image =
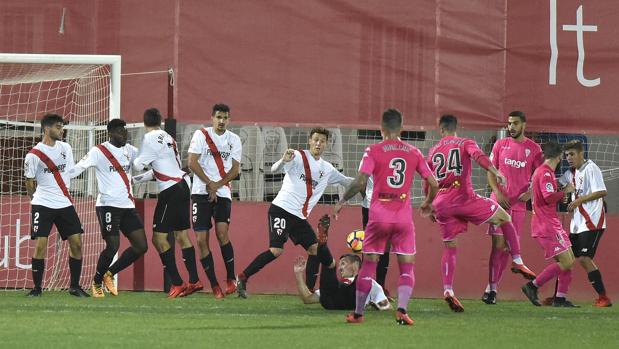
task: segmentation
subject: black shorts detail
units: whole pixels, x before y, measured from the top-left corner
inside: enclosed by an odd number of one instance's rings
[[[572,246],[572,250],[576,258],[577,257],[584,256],[594,258],[599,242],[604,232],[604,228],[599,230],[587,231],[582,232],[578,234],[571,234],[569,235]]]
[[[53,225],[55,225],[62,240],[66,240],[70,236],[76,234],[83,234],[83,229],[81,223],[74,206],[69,206],[64,208],[56,209],[49,208],[41,205],[32,205],[31,210],[31,239],[35,239],[39,237],[48,237]]]
[[[186,230],[190,228],[190,190],[185,180],[182,181],[170,187],[159,193],[158,199],[154,214],[153,223],[153,231],[161,233],[170,233],[176,231]]]
[[[121,231],[126,237],[132,232],[145,228],[135,208],[121,208],[109,206],[98,206],[96,209],[97,216],[100,226],[102,237],[104,239],[108,236],[118,236]]]
[[[308,221],[300,218],[275,205],[271,205],[268,212],[269,236],[269,247],[274,248],[282,248],[289,237],[295,245],[301,245],[306,250],[312,245],[318,242],[314,231]]]
[[[216,224],[222,222],[230,224],[231,208],[231,199],[220,197],[218,195],[216,202],[208,202],[209,195],[203,195],[195,194],[191,195],[192,203],[192,218],[193,230],[197,232],[205,232],[210,230],[213,225],[212,220],[214,220]]]

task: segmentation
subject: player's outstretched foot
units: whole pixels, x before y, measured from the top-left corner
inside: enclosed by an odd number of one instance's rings
[[[30,297],[38,297],[42,296],[42,289],[40,288],[34,288],[25,296]]]
[[[220,286],[219,285],[215,285],[212,289],[213,294],[216,299],[224,299],[225,297],[225,296]]]
[[[109,271],[108,271],[104,274],[103,279],[103,283],[108,291],[108,292],[114,296],[118,296],[118,292],[116,287],[114,283],[114,275]],[[94,297],[94,292],[93,295]]]
[[[446,295],[445,296],[445,300],[451,310],[455,312],[462,312],[465,310],[464,309],[462,305],[456,297],[448,294]]]
[[[396,312],[395,315],[396,323],[400,325],[407,325],[411,326],[414,324],[414,320],[410,318],[404,309],[399,308]]]
[[[481,299],[485,304],[494,305],[496,304],[496,291],[491,291],[487,292],[484,292],[484,293]]]
[[[247,299],[246,286],[247,280],[243,279],[239,276],[237,276],[237,281],[236,290],[239,298]]]
[[[94,281],[91,286],[91,293],[93,298],[101,298],[105,297],[105,295],[101,284],[96,284]]]
[[[353,313],[349,313],[346,317],[346,322],[349,323],[360,323],[364,322],[364,316],[359,314]]]
[[[532,304],[536,306],[541,306],[538,296],[538,290],[536,286],[531,282],[529,282],[522,286],[522,291]]]
[[[167,296],[167,298],[173,298],[182,297],[184,293],[186,286],[186,284],[184,283],[180,285],[172,285],[169,292]]]
[[[553,307],[561,307],[578,308],[579,306],[574,304],[570,301],[563,297],[555,297],[553,304]]]
[[[196,283],[193,283],[189,282],[186,286],[185,290],[183,292],[182,297],[188,296],[203,289],[203,285],[199,279]]]
[[[528,268],[523,264],[518,264],[514,262],[512,262],[511,271],[514,273],[518,273],[522,275],[525,279],[529,280],[533,280],[536,278],[536,274]]]
[[[227,279],[226,282],[226,289],[225,294],[228,295],[232,294],[236,292],[237,286],[236,280],[232,279]]]
[[[318,234],[317,239],[319,244],[323,245],[327,244],[328,238],[328,232],[330,224],[330,218],[328,214],[324,214],[319,220],[318,227]]]
[[[552,306],[554,302],[554,296],[550,296],[552,297],[548,297],[541,301],[541,304],[544,306]]]
[[[612,305],[610,298],[605,295],[600,295],[598,299],[595,301],[594,305],[597,307],[611,307]]]
[[[90,295],[84,291],[81,287],[72,287],[70,288],[69,289],[69,294],[73,296],[80,297],[90,297]]]

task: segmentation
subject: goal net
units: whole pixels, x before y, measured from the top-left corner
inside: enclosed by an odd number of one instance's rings
[[[75,161],[79,160],[93,146],[106,140],[105,125],[109,119],[119,116],[120,78],[120,56],[56,55],[0,54],[0,288],[19,289],[32,287],[31,259],[35,244],[30,238],[30,201],[26,193],[23,162],[28,151],[42,139],[40,120],[45,113],[55,113],[63,116],[67,123],[65,127],[65,141],[72,145]],[[75,200],[75,206],[83,226],[82,246],[83,266],[80,283],[86,285],[94,274],[98,256],[104,245],[99,229],[95,213],[95,202],[97,191],[94,172],[92,169],[72,181],[70,191]],[[62,241],[55,227],[49,235],[43,287],[56,289],[68,288],[70,279],[68,264],[68,243]]]

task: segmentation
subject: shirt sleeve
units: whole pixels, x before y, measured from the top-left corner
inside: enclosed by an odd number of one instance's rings
[[[477,143],[472,140],[468,139],[462,144],[465,150],[473,160],[479,164],[483,168],[487,170],[490,167],[491,163],[488,157],[479,147]]]
[[[24,163],[24,176],[27,178],[31,178],[31,179],[35,178],[37,169],[39,164],[40,160],[37,156],[31,153],[28,153],[25,158]]]
[[[302,156],[299,151],[295,150],[293,159],[284,164],[283,168],[283,172],[287,173],[293,170],[300,165],[300,169],[304,167],[303,163]]]
[[[500,157],[499,150],[500,148],[499,141],[496,141],[493,146],[492,150],[489,156],[489,158],[492,164],[498,169],[499,165],[499,155]]]
[[[418,161],[416,171],[420,174],[423,179],[425,179],[431,176],[432,176],[432,172],[429,167],[422,153],[418,150],[417,149],[417,153]]]
[[[542,194],[544,201],[548,204],[553,204],[563,199],[564,193],[556,190],[558,190],[555,179],[554,180],[554,175],[549,172],[545,172],[540,179],[540,190]]]
[[[145,137],[142,143],[142,147],[137,157],[133,163],[135,170],[142,171],[145,167],[149,165],[158,158],[158,154],[156,150],[153,149],[151,144],[149,144],[148,139]]]
[[[545,161],[541,147],[536,143],[535,142],[536,147],[535,148],[535,156],[533,162],[533,169],[534,169],[542,165],[544,162]]]
[[[562,176],[557,179],[557,180],[561,186],[565,186],[566,185],[572,181],[572,175],[571,171],[568,170],[563,173]]]
[[[373,174],[375,163],[370,153],[371,148],[367,147],[361,161],[361,165],[359,171],[370,176]]]
[[[353,178],[345,176],[345,175],[340,172],[335,168],[331,165],[332,169],[328,181],[328,185],[338,184],[344,186],[346,186],[352,182]]]
[[[190,142],[190,144],[188,150],[189,153],[198,154],[202,154],[203,150],[206,145],[206,141],[204,136],[201,130],[196,130]]]
[[[94,146],[78,163],[70,168],[67,172],[67,176],[70,178],[74,178],[78,176],[85,171],[88,167],[96,166],[98,159],[98,154],[101,152]]]
[[[601,171],[598,166],[594,166],[589,173],[588,179],[590,182],[591,192],[593,193],[601,191],[606,191],[606,187],[603,179],[603,175]]]
[[[235,137],[233,137],[233,147],[231,155],[232,159],[235,160],[240,163],[242,158],[242,143],[239,137],[235,135]]]

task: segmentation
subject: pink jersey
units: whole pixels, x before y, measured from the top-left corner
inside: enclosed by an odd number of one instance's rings
[[[421,152],[415,147],[399,140],[388,140],[369,146],[366,150],[361,163],[360,172],[372,176],[374,186],[371,201],[371,208],[369,212],[369,221],[391,223],[412,222],[412,209],[410,201],[410,192],[415,172],[419,173],[424,179],[432,175]]]
[[[471,181],[472,165],[472,159],[479,163],[482,167],[486,168],[489,163],[487,155],[482,151],[474,140],[453,136],[445,136],[437,144],[430,148],[427,160],[429,165],[438,181],[440,190],[438,195],[466,195],[471,197],[475,196]]]
[[[555,177],[554,172],[547,164],[542,164],[534,173],[532,180],[532,194],[533,214],[531,224],[531,233],[532,237],[557,236],[563,233],[563,229],[556,210],[556,204],[564,198],[564,193],[557,190],[557,181]]]
[[[498,140],[494,145],[490,157],[493,164],[507,179],[507,187],[499,186],[502,193],[506,195],[513,210],[524,211],[526,208],[525,202],[518,200],[519,196],[529,190],[530,179],[535,169],[541,165],[544,161],[543,154],[540,146],[532,140],[525,137],[523,141],[519,142],[510,137]]]

